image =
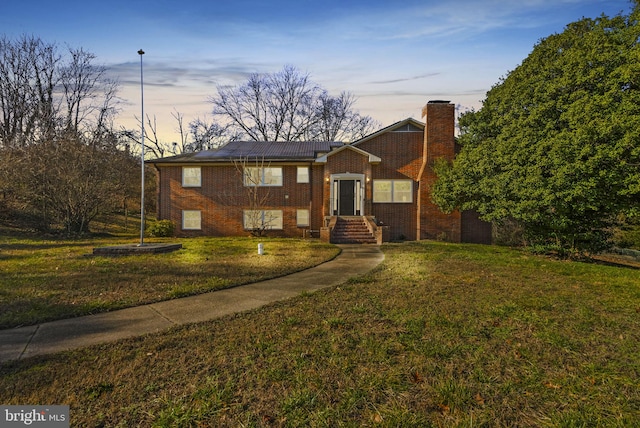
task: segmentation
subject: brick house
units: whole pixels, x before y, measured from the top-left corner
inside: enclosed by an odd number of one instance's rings
[[[430,101],[423,109],[424,123],[410,118],[391,125],[350,144],[335,142],[231,142],[217,149],[149,161],[158,171],[158,218],[174,221],[177,236],[245,236],[254,231],[263,229],[270,236],[302,237],[314,235],[331,242],[365,242],[378,243],[395,240],[443,239],[455,242],[471,242],[490,243],[491,227],[469,212],[444,214],[431,202],[429,190],[436,178],[432,166],[436,158],[454,159],[456,151],[454,132],[454,105],[445,101]]]

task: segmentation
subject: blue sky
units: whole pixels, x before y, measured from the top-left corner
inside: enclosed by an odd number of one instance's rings
[[[117,122],[123,126],[136,127],[135,117],[140,115],[140,60],[137,50],[144,49],[145,113],[157,117],[159,134],[168,142],[176,140],[176,123],[170,114],[177,109],[188,120],[206,116],[211,108],[206,99],[216,94],[216,85],[240,84],[253,72],[278,72],[285,65],[295,66],[333,94],[349,90],[358,100],[355,108],[386,126],[408,117],[420,118],[421,107],[430,99],[444,99],[467,108],[478,108],[487,91],[525,58],[540,39],[563,30],[566,25],[583,17],[628,13],[632,7],[630,0],[405,0],[401,1],[365,0],[221,0],[86,1],[25,0],[5,2],[0,13],[0,32],[11,38],[26,34],[40,36],[44,41],[83,48],[97,55],[97,62],[108,67],[109,73],[120,81],[122,104]]]

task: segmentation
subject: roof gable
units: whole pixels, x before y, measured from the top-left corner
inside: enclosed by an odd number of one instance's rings
[[[377,156],[358,148],[351,145],[345,145],[317,158],[315,163],[326,163],[329,156],[332,156],[345,150],[350,150],[369,158],[368,159],[369,163],[376,164],[381,162],[381,158]]]
[[[379,136],[386,133],[393,132],[424,132],[425,125],[424,123],[412,118],[408,118],[404,120],[391,125],[381,129],[358,140],[352,143],[351,146],[356,146]]]

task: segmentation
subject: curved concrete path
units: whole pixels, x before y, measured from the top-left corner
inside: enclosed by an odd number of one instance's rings
[[[385,258],[378,246],[362,245],[340,245],[342,252],[333,260],[303,271],[282,277],[204,294],[109,312],[5,330],[0,330],[0,362],[26,358],[37,355],[53,353],[150,333],[159,332],[176,325],[215,319],[229,314],[247,311],[270,303],[343,283],[351,278],[365,274],[375,267]]]

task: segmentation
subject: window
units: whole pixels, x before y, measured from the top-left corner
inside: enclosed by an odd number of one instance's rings
[[[305,166],[298,166],[297,169],[297,183],[308,183],[310,182],[309,173],[309,167]]]
[[[281,210],[245,210],[243,213],[243,220],[244,228],[248,230],[264,229],[267,230],[279,230],[283,229],[283,215]]]
[[[297,212],[297,226],[309,226],[309,210],[307,209],[298,209]]]
[[[412,180],[373,180],[373,203],[409,203],[413,202],[412,198],[413,194],[412,189]]]
[[[201,167],[182,167],[182,183],[183,187],[201,187]]]
[[[391,180],[373,180],[373,203],[380,202],[392,202],[392,184]]]
[[[412,203],[412,181],[408,180],[397,180],[393,182],[393,202],[406,203]]]
[[[244,167],[244,186],[282,186],[282,167]]]
[[[182,230],[201,230],[201,211],[197,210],[182,210]]]

